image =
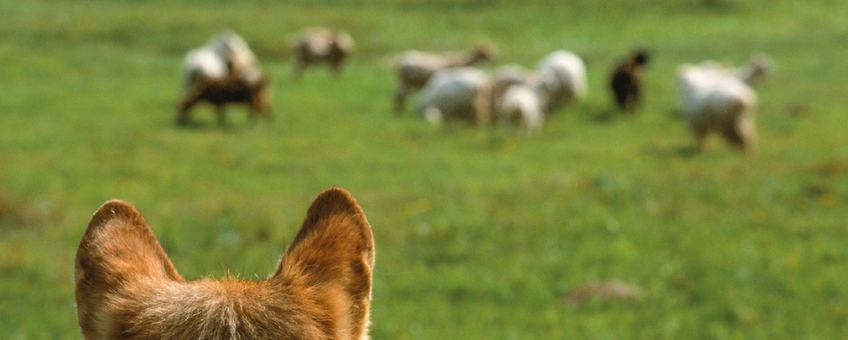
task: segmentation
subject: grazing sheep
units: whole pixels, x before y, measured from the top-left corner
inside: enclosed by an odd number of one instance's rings
[[[642,83],[643,73],[644,69],[648,62],[649,56],[647,52],[643,50],[636,50],[630,57],[616,65],[613,71],[610,83],[615,102],[620,109],[628,113],[633,113],[641,103]]]
[[[526,134],[535,134],[540,130],[545,118],[548,99],[548,95],[544,90],[535,74],[520,65],[507,65],[497,69],[492,77],[491,96],[491,110],[493,121],[510,123],[521,126]]]
[[[258,81],[248,82],[237,75],[232,75],[222,79],[204,79],[195,84],[193,91],[183,96],[180,103],[177,120],[178,125],[186,125],[189,121],[189,112],[192,107],[201,102],[208,102],[216,107],[218,125],[223,126],[227,124],[224,106],[229,103],[238,103],[246,105],[249,110],[249,118],[254,121],[257,116],[263,116],[270,122],[273,118],[270,109],[270,92],[268,78],[263,75]]]
[[[424,114],[426,120],[434,124],[444,121],[462,121],[485,125],[490,122],[490,78],[482,71],[469,67],[451,68],[438,71],[431,78],[422,90],[419,106],[419,110]]]
[[[459,56],[440,55],[416,51],[409,51],[401,55],[400,59],[396,67],[399,79],[399,85],[395,95],[394,110],[397,113],[402,113],[406,98],[413,90],[419,90],[425,86],[434,73],[440,70],[451,68],[472,66],[481,61],[494,61],[495,54],[492,48],[485,45],[480,45],[465,55]]]
[[[304,32],[294,45],[293,52],[295,60],[293,74],[296,79],[300,78],[306,68],[313,64],[323,62],[330,64],[335,77],[341,74],[344,62],[354,51],[354,41],[346,32],[334,32],[328,29],[319,28]]]
[[[706,139],[711,132],[717,132],[721,134],[732,144],[748,153],[753,152],[756,146],[756,130],[754,120],[754,115],[756,107],[756,94],[745,82],[729,70],[710,64],[684,65],[678,69],[678,80],[681,92],[683,116],[695,136],[697,150],[701,151],[705,148]]]
[[[515,84],[510,86],[505,90],[499,103],[497,112],[501,119],[507,122],[510,122],[521,127],[523,131],[529,135],[536,134],[541,130],[545,117],[544,109],[547,95],[541,91],[541,87],[533,87],[523,84]]]
[[[576,54],[566,51],[555,51],[543,59],[539,64],[538,69],[538,73],[541,84],[550,96],[548,107],[546,111],[554,111],[566,104],[573,101],[581,100],[586,96],[587,88],[586,70],[583,62]]]
[[[221,125],[226,123],[223,108],[226,103],[240,103],[247,104],[252,112],[251,117],[261,113],[266,113],[270,117],[269,109],[268,78],[258,69],[256,58],[242,38],[230,31],[224,31],[213,37],[209,44],[201,48],[189,52],[185,59],[185,69],[184,73],[185,83],[180,102],[177,118],[177,123],[182,125],[188,123],[189,117],[189,110],[198,103],[205,101],[214,105],[218,112],[218,120]]]
[[[534,73],[519,65],[507,65],[498,68],[493,74],[491,82],[491,110],[494,122],[498,120],[502,117],[499,107],[507,88],[513,85],[523,85],[534,86],[538,83],[538,79]]]

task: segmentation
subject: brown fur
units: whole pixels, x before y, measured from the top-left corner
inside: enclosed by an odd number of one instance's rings
[[[647,52],[643,51],[636,51],[630,58],[620,63],[614,68],[611,80],[611,87],[617,106],[622,110],[628,113],[632,113],[638,108],[641,103],[642,85],[643,72],[649,58]]]
[[[134,207],[125,202],[115,200],[105,203],[94,215],[80,243],[75,268],[77,315],[85,339],[350,339],[367,340],[374,248],[371,230],[364,214],[352,196],[341,188],[331,188],[321,193],[310,207],[302,227],[286,251],[276,271],[265,281],[250,281],[228,278],[218,281],[210,279],[187,282],[179,275],[143,217]]]
[[[207,102],[215,106],[217,113],[217,120],[220,125],[227,125],[224,106],[229,103],[245,104],[250,111],[249,116],[252,120],[261,115],[270,120],[274,119],[270,110],[269,79],[263,75],[258,81],[252,82],[247,81],[236,72],[223,79],[218,80],[210,79],[203,79],[196,82],[192,90],[181,98],[177,119],[177,124],[184,125],[189,122],[190,110],[197,104],[201,102]]]

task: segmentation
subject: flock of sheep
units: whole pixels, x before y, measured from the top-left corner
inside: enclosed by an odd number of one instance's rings
[[[482,44],[463,54],[443,55],[411,50],[401,54],[394,64],[398,79],[393,108],[397,114],[402,114],[407,98],[415,91],[420,91],[417,109],[428,122],[435,124],[447,121],[463,121],[481,125],[496,123],[518,125],[526,134],[536,134],[542,127],[547,115],[570,103],[582,100],[587,94],[586,68],[582,59],[574,53],[562,50],[551,53],[542,59],[534,71],[515,65],[502,66],[490,74],[474,66],[478,63],[495,61],[495,53],[491,47]],[[756,130],[754,121],[756,95],[751,85],[770,71],[771,63],[766,56],[754,56],[748,67],[736,69],[711,61],[680,66],[677,74],[683,117],[695,137],[697,150],[702,150],[710,133],[718,133],[745,152],[752,152],[756,145]],[[216,107],[219,124],[226,124],[224,106],[228,103],[243,103],[249,108],[251,120],[259,116],[271,120],[269,78],[257,67],[257,59],[243,39],[230,30],[218,34],[204,47],[191,51],[185,58],[185,81],[177,119],[178,124],[187,124],[190,109],[199,102],[208,102]],[[346,60],[354,50],[354,41],[347,33],[314,28],[302,34],[293,47],[294,63],[293,76],[298,80],[306,68],[315,63],[328,63],[336,76],[340,75]],[[651,58],[646,50],[637,50],[613,68],[608,85],[614,102],[623,112],[632,113],[640,107],[644,69]]]

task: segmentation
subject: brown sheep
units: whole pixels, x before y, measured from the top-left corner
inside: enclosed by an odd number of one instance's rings
[[[649,59],[649,55],[647,51],[641,50],[637,50],[627,59],[617,65],[614,69],[611,78],[611,87],[615,101],[618,107],[626,113],[632,113],[637,110],[641,103],[643,71],[647,64]]]
[[[354,43],[352,38],[346,32],[336,32],[326,29],[314,29],[303,34],[294,45],[293,51],[295,62],[293,73],[295,79],[299,79],[302,75],[305,69],[312,64],[321,63],[329,63],[335,76],[339,76],[341,74],[344,62],[353,52],[354,48]]]
[[[180,107],[177,118],[177,123],[182,126],[189,122],[189,114],[192,107],[201,102],[208,102],[216,107],[218,124],[223,126],[227,124],[224,106],[229,103],[238,103],[246,105],[250,111],[249,118],[252,120],[261,115],[269,121],[273,119],[270,107],[269,81],[267,76],[261,75],[257,81],[251,82],[236,74],[231,74],[222,79],[203,79],[197,82],[192,91],[187,92],[180,101]]]

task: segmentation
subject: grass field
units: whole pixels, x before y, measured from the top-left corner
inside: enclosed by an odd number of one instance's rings
[[[0,253],[0,339],[80,339],[75,313],[73,267],[76,248],[92,213],[107,199],[120,198],[133,203],[146,217],[179,271],[188,279],[235,274],[252,279],[268,276],[299,226],[312,199],[327,186],[344,186],[358,199],[373,227],[377,250],[371,333],[374,339],[836,339],[848,336],[848,62],[848,5],[845,1],[743,0],[474,1],[378,0],[344,1],[24,1],[0,0]],[[498,65],[516,63],[531,67],[551,50],[568,49],[585,58],[590,83],[588,99],[554,113],[539,136],[527,139],[506,128],[430,127],[410,108],[400,118],[390,112],[395,79],[389,65],[392,55],[408,49],[462,50],[482,41],[499,47]],[[675,68],[682,63],[712,59],[741,64],[758,51],[771,55],[776,71],[758,86],[759,152],[747,158],[716,137],[703,154],[690,155],[693,140],[679,118]],[[209,107],[196,109],[191,129],[174,125],[183,56],[225,27],[243,34],[273,79],[275,123],[250,125],[242,108],[230,108],[231,128],[219,128]],[[301,82],[292,82],[289,43],[298,30],[315,26],[345,28],[357,42],[357,53],[342,78],[334,79],[327,68],[309,69]],[[634,46],[647,46],[655,52],[646,80],[645,106],[637,116],[617,116],[606,87],[608,68]],[[583,284],[614,279],[642,288],[645,296],[632,301],[592,301],[569,305],[563,296]]]

